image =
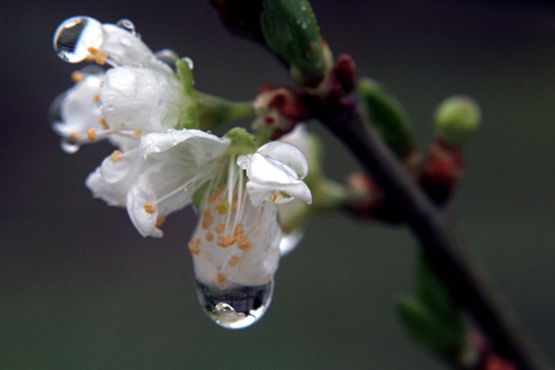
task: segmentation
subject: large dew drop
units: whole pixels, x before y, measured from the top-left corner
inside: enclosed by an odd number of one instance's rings
[[[53,43],[54,48],[59,57],[63,60],[70,63],[77,63],[85,60],[89,53],[89,48],[94,48],[98,49],[101,45],[103,40],[103,32],[102,25],[96,20],[89,17],[79,16],[70,18],[64,21],[57,29],[54,36]]]
[[[205,285],[197,281],[197,294],[199,301],[205,312],[217,325],[227,329],[240,329],[248,327],[258,321],[265,313],[271,302],[274,287],[273,280],[266,285],[253,287],[242,286],[231,289],[226,289],[222,290]]]

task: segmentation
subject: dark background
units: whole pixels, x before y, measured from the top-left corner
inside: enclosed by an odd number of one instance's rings
[[[423,369],[443,366],[411,344],[403,332],[391,306],[396,295],[411,291],[415,244],[408,231],[356,222],[342,215],[326,216],[312,222],[301,247],[281,262],[274,301],[266,317],[256,326],[240,332],[223,331],[211,323],[197,306],[190,258],[184,250],[196,219],[190,209],[170,217],[162,240],[140,238],[122,209],[110,208],[92,198],[82,182],[110,150],[107,144],[88,146],[73,156],[63,154],[46,116],[51,99],[71,85],[69,74],[75,67],[58,60],[50,44],[55,27],[68,16],[87,14],[107,23],[130,17],[152,50],[169,47],[194,60],[197,85],[201,90],[235,99],[252,99],[259,84],[287,82],[287,74],[260,47],[227,35],[208,1],[167,2],[114,0],[109,2],[90,1],[2,2],[0,6],[1,75],[0,200],[0,369]],[[547,353],[555,353],[554,185],[555,93],[555,20],[553,7],[540,2],[466,1],[314,1],[313,5],[324,34],[335,53],[350,52],[358,63],[359,73],[382,81],[406,106],[412,116],[420,147],[424,149],[432,133],[431,116],[438,101],[453,93],[474,95],[484,110],[484,125],[465,153],[467,174],[454,205],[470,246],[514,304],[526,324]],[[337,142],[325,133],[327,173],[338,180],[357,166]]]

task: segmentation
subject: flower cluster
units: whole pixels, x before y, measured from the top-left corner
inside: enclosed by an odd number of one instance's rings
[[[212,318],[223,327],[243,327],[235,324],[253,314],[259,307],[249,294],[261,287],[271,284],[279,262],[282,231],[278,219],[278,205],[296,199],[311,204],[311,191],[303,181],[308,172],[308,163],[302,151],[282,141],[272,141],[261,145],[255,137],[239,127],[231,130],[222,137],[203,131],[190,113],[195,100],[175,68],[175,60],[166,61],[147,47],[135,32],[132,24],[126,20],[113,24],[102,24],[90,17],[75,17],[63,22],[55,33],[54,46],[60,57],[69,62],[93,61],[101,67],[94,69],[88,68],[73,73],[74,86],[63,95],[60,103],[60,115],[52,127],[62,138],[65,150],[73,152],[81,145],[106,139],[117,147],[85,181],[94,196],[113,206],[125,207],[133,224],[142,236],[159,237],[163,235],[161,228],[166,216],[193,203],[199,208],[200,220],[188,247],[193,257],[196,278],[202,289],[201,301]],[[192,64],[188,59],[184,68],[192,69]]]

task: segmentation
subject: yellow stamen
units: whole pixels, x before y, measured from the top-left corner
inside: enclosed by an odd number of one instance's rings
[[[114,150],[110,157],[111,160],[115,162],[116,161],[117,161],[121,158],[122,154],[122,152],[118,150]]]
[[[205,235],[205,237],[206,241],[211,242],[213,241],[214,237],[213,233],[209,232]]]
[[[166,220],[166,217],[163,215],[159,215],[156,220],[155,226],[158,227],[162,227]]]
[[[96,132],[94,129],[95,128],[88,128],[87,131],[87,138],[91,141],[95,141],[97,137]]]
[[[218,233],[222,233],[225,229],[225,224],[219,224],[215,229],[216,232]]]
[[[226,276],[222,273],[220,272],[218,272],[216,276],[216,282],[221,285],[223,285],[227,280]]]
[[[209,196],[208,201],[208,202],[212,204],[213,203],[218,199],[223,191],[223,188],[218,188]]]
[[[98,103],[100,100],[100,96],[99,94],[95,94],[93,97],[93,100]]]
[[[228,209],[227,205],[224,201],[220,201],[216,204],[215,209],[220,215],[225,215]]]
[[[233,233],[236,237],[237,236],[244,233],[244,228],[243,224],[239,223],[234,228]]]
[[[146,213],[152,214],[156,211],[155,210],[153,203],[150,201],[148,201],[144,203],[144,209]]]
[[[207,229],[213,224],[214,220],[214,219],[210,211],[211,210],[205,210],[203,214],[203,217],[201,222],[201,226],[203,229]]]
[[[217,243],[220,247],[225,248],[226,248],[232,245],[235,241],[235,236],[231,235],[226,235],[219,237]]]
[[[232,267],[234,267],[239,261],[239,257],[237,256],[233,256],[229,259],[228,264]]]
[[[103,116],[100,116],[99,118],[99,122],[102,128],[106,130],[109,129],[109,126],[106,120]]]
[[[87,49],[89,52],[94,58],[95,63],[99,64],[100,65],[104,65],[107,54],[106,52],[93,47],[88,47]]]
[[[74,83],[78,83],[82,81],[84,79],[84,75],[82,72],[78,71],[73,71],[71,75],[71,79]]]
[[[79,142],[80,138],[78,134],[74,132],[72,132],[68,134],[68,138],[72,141],[75,142]]]
[[[188,249],[190,252],[190,253],[195,255],[200,253],[200,241],[198,238],[194,238],[188,245]]]
[[[248,239],[244,234],[241,234],[236,237],[236,241],[239,247],[239,249],[244,250],[248,249],[251,245],[249,240]]]
[[[143,135],[143,131],[140,129],[134,129],[133,132],[135,136],[141,136]]]

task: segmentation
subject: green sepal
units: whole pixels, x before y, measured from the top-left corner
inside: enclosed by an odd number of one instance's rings
[[[256,137],[252,134],[247,132],[244,128],[240,127],[235,127],[227,132],[224,136],[231,140],[231,144],[229,148],[229,152],[233,154],[240,155],[244,154],[253,153],[258,147],[258,143]]]
[[[421,302],[411,298],[405,297],[397,300],[396,304],[396,308],[403,324],[412,339],[419,344],[429,349],[434,353],[443,357],[451,361],[456,361],[465,347],[464,325],[454,325],[441,319],[428,306]]]
[[[325,75],[327,68],[326,56],[317,22],[308,0],[263,0],[263,8],[260,19],[263,36],[268,47],[290,64],[292,77],[298,82],[302,83],[321,78]]]
[[[189,129],[198,128],[197,99],[194,88],[194,81],[192,68],[186,60],[181,59],[176,62],[177,76],[181,84],[182,90],[184,94],[184,102],[179,121],[179,127]]]
[[[358,94],[359,100],[367,115],[376,129],[390,148],[396,155],[399,159],[404,159],[407,154],[411,152],[414,147],[414,136],[408,116],[405,110],[397,99],[386,93],[382,86],[377,82],[366,78],[358,80]]]
[[[479,128],[481,120],[481,111],[479,106],[472,98],[465,96],[454,96],[444,100],[438,107],[435,114],[435,123],[440,136],[444,138],[448,143],[456,147],[462,147],[477,130]]]
[[[200,208],[200,205],[203,199],[205,194],[209,187],[210,183],[211,182],[207,181],[197,188],[192,197],[192,202],[194,206],[198,209]]]

